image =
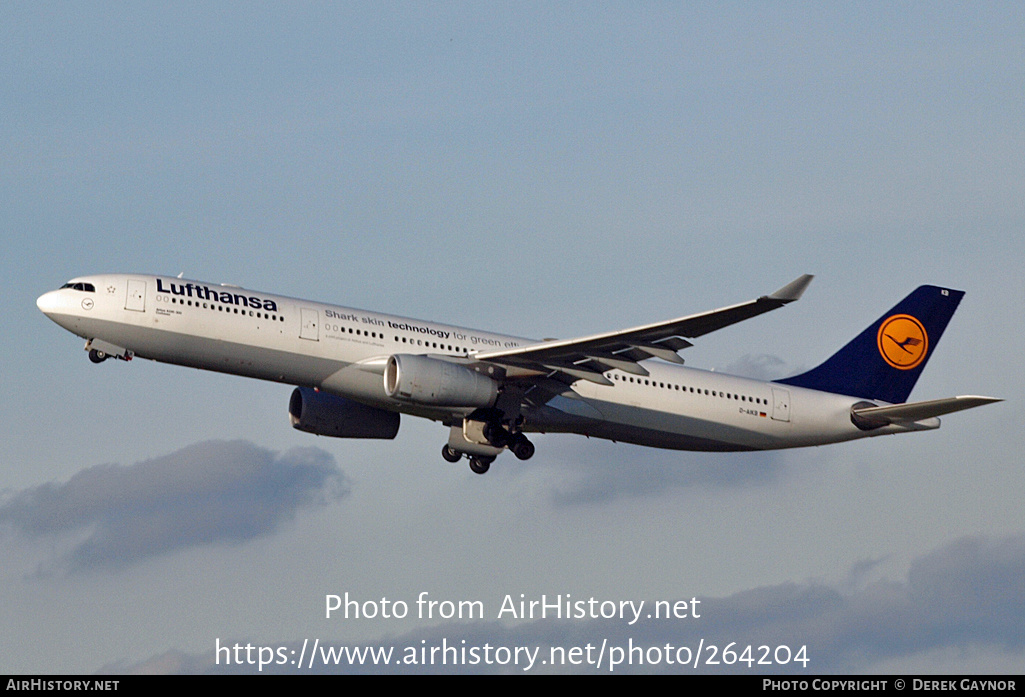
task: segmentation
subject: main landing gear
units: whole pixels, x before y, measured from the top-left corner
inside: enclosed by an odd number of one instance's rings
[[[497,421],[485,422],[479,433],[484,437],[479,440],[472,437],[466,440],[466,432],[453,437],[457,439],[456,443],[465,442],[466,451],[447,442],[442,449],[442,458],[449,462],[456,463],[465,455],[469,461],[470,470],[477,474],[486,474],[500,449],[508,448],[519,460],[528,460],[535,454],[535,445],[520,431],[512,433]],[[453,433],[458,433],[458,427],[453,425]]]
[[[105,361],[109,356],[105,352],[95,349],[90,349],[88,353],[89,359],[92,363],[99,364]]]
[[[490,456],[468,455],[470,470],[477,474],[483,474],[487,472],[495,458]],[[442,447],[442,457],[447,461],[451,463],[457,463],[464,455],[447,444]]]
[[[534,454],[535,450],[534,446],[521,431],[511,432],[504,427],[500,422],[490,421],[485,424],[482,430],[483,435],[490,445],[499,448],[507,447],[520,460],[530,459]]]
[[[489,469],[494,458],[486,457],[471,457],[469,463],[470,470],[477,474],[485,474]]]
[[[512,441],[508,447],[518,459],[522,461],[530,459],[535,453],[535,447],[522,433],[514,434]]]

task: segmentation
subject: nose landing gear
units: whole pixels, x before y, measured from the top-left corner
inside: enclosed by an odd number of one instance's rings
[[[100,364],[110,358],[128,361],[132,360],[134,353],[129,350],[103,341],[99,339],[93,338],[86,342],[85,348],[88,353],[89,360],[95,364]]]

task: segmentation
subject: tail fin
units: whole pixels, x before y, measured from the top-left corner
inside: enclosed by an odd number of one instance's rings
[[[931,286],[920,286],[825,362],[810,371],[778,382],[790,385],[897,404],[905,402],[965,292]]]

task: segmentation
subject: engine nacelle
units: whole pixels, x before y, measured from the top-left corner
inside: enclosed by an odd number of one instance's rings
[[[406,354],[396,354],[389,357],[384,371],[384,390],[389,397],[410,403],[436,406],[459,407],[489,407],[495,403],[498,393],[498,382],[465,366],[425,356]]]
[[[352,400],[299,386],[292,393],[289,404],[290,421],[295,429],[319,435],[346,438],[393,439],[398,432],[400,421],[399,413],[368,406]]]

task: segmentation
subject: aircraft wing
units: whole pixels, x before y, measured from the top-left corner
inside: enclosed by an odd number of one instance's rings
[[[478,353],[474,356],[475,360],[506,366],[510,376],[545,375],[569,384],[581,378],[604,386],[613,384],[602,374],[612,368],[643,376],[650,373],[638,362],[655,357],[675,363],[684,363],[676,352],[692,345],[689,340],[778,308],[799,299],[812,280],[813,275],[803,275],[771,294],[746,302],[707,312],[619,331],[568,340],[549,341],[518,348]]]

